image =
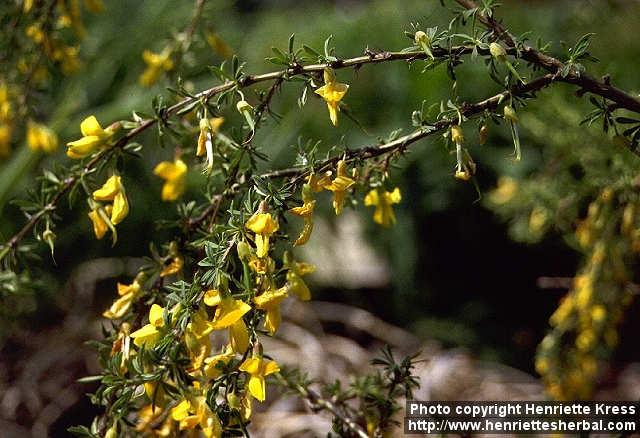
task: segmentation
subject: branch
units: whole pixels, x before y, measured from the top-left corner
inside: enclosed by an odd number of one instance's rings
[[[640,100],[620,89],[609,84],[608,82],[600,81],[584,73],[577,73],[571,70],[566,77],[559,77],[557,80],[579,86],[583,90],[605,98],[614,102],[620,107],[636,113],[640,113]],[[478,13],[476,15],[479,21],[495,34],[497,38],[503,41],[511,48],[516,48],[516,44],[514,38],[502,24],[496,21],[494,17],[481,14],[478,5],[472,0],[454,0],[459,4],[466,9],[477,9]],[[521,49],[521,58],[533,64],[537,65],[550,72],[559,76],[565,65],[560,60],[542,53],[535,49],[524,44]]]
[[[298,184],[312,173],[320,173],[334,168],[339,160],[343,159],[348,162],[364,160],[383,155],[402,151],[412,144],[424,138],[443,131],[456,123],[457,120],[441,120],[432,125],[417,129],[408,134],[388,143],[373,145],[347,150],[345,154],[329,158],[316,165],[312,169],[296,167],[262,173],[259,177],[268,179],[291,178],[290,184],[294,186]],[[461,112],[465,118],[470,118],[487,110],[494,109],[506,98],[510,95],[524,95],[538,91],[552,83],[556,75],[547,74],[529,82],[524,85],[518,85],[514,89],[505,91],[484,100],[470,104],[466,103],[462,105]],[[213,198],[211,204],[197,217],[188,221],[188,228],[193,229],[200,225],[211,214],[216,215],[222,199],[230,195],[230,191],[226,192]]]

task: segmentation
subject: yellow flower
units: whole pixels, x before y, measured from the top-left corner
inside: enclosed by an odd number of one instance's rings
[[[269,240],[271,235],[280,229],[277,220],[273,219],[270,213],[266,213],[256,212],[246,223],[246,227],[250,230],[255,233],[256,253],[258,257],[263,257],[267,255],[269,250]]]
[[[58,148],[58,137],[52,130],[44,125],[33,122],[30,119],[27,123],[27,130],[26,137],[28,146],[33,150],[36,151],[40,150],[47,153],[52,153]]]
[[[309,175],[307,184],[309,185],[312,191],[317,193],[325,189],[329,185],[331,184],[331,171],[328,171],[321,175],[319,175],[314,173]]]
[[[197,396],[190,399],[184,399],[176,406],[172,409],[171,414],[172,419],[179,422],[179,430],[194,429],[199,425],[205,437],[209,438],[222,436],[222,427],[219,419],[215,413],[209,407],[204,396]]]
[[[162,188],[161,199],[164,201],[174,201],[184,193],[187,170],[187,165],[179,158],[172,163],[168,161],[163,161],[156,166],[154,170],[154,174],[162,178],[166,181]]]
[[[179,255],[175,255],[177,256],[172,257],[171,261],[168,265],[164,267],[160,273],[160,277],[165,277],[171,275],[179,273],[182,269],[184,265],[184,259]]]
[[[304,301],[307,301],[311,299],[311,294],[308,287],[302,278],[303,276],[314,272],[316,268],[315,265],[301,262],[295,262],[291,263],[286,275],[288,290],[294,294],[300,299]]]
[[[134,340],[134,344],[140,347],[144,346],[151,347],[156,343],[160,336],[160,332],[158,329],[164,326],[164,320],[163,318],[164,308],[156,304],[153,304],[150,309],[149,314],[149,323],[144,326],[130,335]]]
[[[211,352],[211,345],[209,337],[209,333],[213,330],[206,317],[205,309],[201,309],[192,315],[191,320],[188,324],[185,331],[185,342],[190,358],[193,372],[197,372],[201,368],[205,358]]]
[[[288,295],[288,287],[284,287],[277,289],[269,289],[253,299],[257,309],[264,310],[266,314],[264,325],[267,330],[273,335],[277,330],[281,321],[280,304]]]
[[[213,137],[217,132],[224,121],[224,117],[216,117],[210,119],[202,118],[199,123],[200,132],[198,138],[196,156],[203,156],[206,152],[207,160],[207,170],[212,170],[214,156],[213,155]]]
[[[313,228],[313,213],[316,201],[313,199],[311,186],[308,184],[304,184],[302,190],[303,205],[299,207],[295,207],[288,210],[293,214],[304,218],[304,222],[303,229],[301,233],[294,243],[294,246],[298,246],[307,243],[311,235]]]
[[[96,116],[89,116],[83,120],[80,126],[81,132],[83,136],[81,139],[67,143],[68,148],[67,152],[67,156],[74,159],[79,159],[87,156],[93,153],[100,147],[104,146],[116,131],[112,128],[103,129],[95,117]]]
[[[114,244],[117,239],[117,235],[115,233],[115,229],[109,218],[112,210],[112,205],[108,205],[103,208],[101,207],[97,207],[91,210],[88,214],[89,217],[92,222],[95,236],[99,240],[103,238],[107,231],[111,228],[114,233],[113,237],[114,239]]]
[[[378,189],[373,189],[364,197],[364,206],[374,206],[376,207],[373,218],[375,222],[386,227],[387,227],[396,223],[396,218],[393,210],[392,205],[401,202],[401,194],[399,188],[396,187],[392,192],[384,191],[384,193]]]
[[[111,201],[113,202],[110,220],[113,225],[119,224],[129,214],[129,205],[123,185],[121,181],[121,177],[117,175],[112,175],[101,188],[93,192],[93,199],[99,201]]]
[[[339,103],[347,92],[349,85],[336,82],[334,72],[328,68],[324,70],[324,77],[325,85],[315,90],[315,93],[321,96],[327,104],[331,121],[334,126],[337,126],[338,122]]]
[[[163,71],[169,71],[173,69],[174,64],[171,58],[171,51],[169,48],[165,48],[161,53],[155,53],[148,50],[144,50],[142,57],[147,66],[146,70],[140,75],[139,80],[140,84],[147,87],[154,85],[158,80]]]
[[[216,330],[230,327],[231,326],[242,319],[243,315],[251,310],[251,306],[241,300],[237,300],[230,297],[225,297],[220,300],[212,324],[212,328]]]
[[[500,205],[505,204],[512,200],[516,193],[518,189],[518,185],[517,181],[510,177],[506,176],[501,176],[498,180],[497,184],[497,188],[490,193],[489,198],[492,203]]]
[[[249,391],[253,397],[260,401],[264,401],[266,397],[266,392],[265,377],[280,371],[278,364],[274,361],[269,360],[265,360],[261,357],[255,357],[246,359],[239,367],[240,370],[246,372],[250,375],[248,387],[249,387]]]
[[[355,181],[347,175],[346,168],[346,163],[344,160],[340,160],[337,165],[336,178],[333,179],[330,184],[326,185],[325,189],[333,192],[334,194],[333,205],[336,215],[340,215],[343,209],[347,190],[353,185],[355,184]]]
[[[217,290],[209,290],[205,295],[205,304],[211,306],[218,306],[211,324],[212,329],[217,330],[227,328],[229,329],[230,344],[234,352],[244,353],[248,347],[249,340],[247,327],[242,318],[245,314],[251,310],[251,306],[245,303],[241,300],[236,300],[230,297],[226,297],[222,298]]]
[[[117,319],[122,318],[130,307],[134,299],[136,299],[140,292],[141,287],[137,280],[135,280],[129,285],[117,283],[117,287],[119,298],[112,304],[110,308],[103,313],[103,317],[110,319]]]
[[[251,253],[248,264],[249,268],[254,272],[258,274],[264,275],[271,272],[275,271],[275,263],[273,259],[267,256],[262,258],[259,258]]]
[[[73,74],[79,71],[82,67],[82,63],[79,58],[79,47],[63,46],[62,47],[55,49],[52,56],[54,60],[58,61],[64,74],[69,75]]]
[[[221,372],[220,367],[226,366],[234,357],[235,353],[232,347],[228,345],[223,352],[217,355],[209,357],[204,360],[205,365],[204,370],[205,375],[210,378],[214,379],[220,376]]]

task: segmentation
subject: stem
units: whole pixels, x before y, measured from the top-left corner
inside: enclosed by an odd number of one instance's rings
[[[640,101],[633,96],[618,88],[613,86],[606,82],[597,80],[585,73],[576,73],[572,71],[565,77],[559,77],[558,80],[578,86],[583,90],[610,100],[630,111],[640,113]],[[552,73],[558,75],[564,67],[564,63],[557,59],[542,53],[535,49],[527,45],[523,45],[520,50],[522,59],[539,66]],[[516,43],[513,37],[503,25],[496,21],[493,16],[489,17],[478,12],[476,15],[479,21],[495,34],[497,38],[503,41],[511,48],[516,48]],[[478,9],[478,5],[472,0],[454,0],[459,4],[466,9]]]

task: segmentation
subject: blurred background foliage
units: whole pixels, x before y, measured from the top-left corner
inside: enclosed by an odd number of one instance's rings
[[[403,201],[396,210],[399,222],[393,229],[380,231],[363,205],[356,211],[364,232],[362,240],[344,239],[326,201],[320,204],[328,240],[315,235],[305,256],[322,268],[325,241],[349,247],[354,242],[369,245],[374,253],[348,262],[385,273],[378,282],[339,281],[339,276],[325,275],[315,280],[314,299],[344,302],[367,309],[387,321],[450,347],[464,347],[478,358],[493,360],[534,373],[534,353],[566,288],[540,289],[539,277],[574,277],[583,257],[573,234],[590,201],[619,177],[631,178],[640,169],[638,158],[620,148],[596,126],[578,125],[592,107],[571,88],[562,84],[540,92],[538,99],[519,111],[524,160],[515,164],[509,157],[513,147],[507,127],[490,125],[489,143],[480,147],[469,123],[465,125],[470,151],[478,165],[477,189],[452,177],[455,161],[441,138],[431,138],[412,147],[391,174],[391,184],[402,188]],[[131,110],[151,113],[151,99],[172,84],[179,72],[187,87],[200,91],[218,82],[206,67],[221,63],[223,56],[200,39],[173,75],[149,89],[140,86],[137,79],[144,69],[141,53],[146,49],[159,52],[170,37],[190,20],[193,2],[110,0],[103,13],[84,17],[88,32],[81,45],[82,70],[74,76],[53,76],[49,87],[35,99],[33,111],[55,129],[63,142],[77,138],[79,122],[90,113],[107,122],[128,117]],[[258,73],[279,69],[265,61],[274,45],[285,49],[290,33],[296,33],[296,41],[319,49],[330,34],[339,57],[357,56],[368,50],[398,50],[412,43],[402,34],[412,23],[447,28],[454,2],[414,0],[336,1],[212,1],[207,1],[204,27],[213,31],[246,63],[245,72]],[[338,80],[352,85],[344,101],[355,121],[343,116],[337,129],[329,125],[325,104],[314,95],[300,111],[296,103],[302,89],[293,82],[284,86],[271,108],[281,116],[267,122],[254,142],[272,159],[271,168],[290,165],[299,141],[322,140],[321,151],[339,143],[354,147],[375,143],[400,126],[406,134],[411,128],[410,114],[425,101],[430,104],[448,100],[452,83],[443,66],[423,74],[420,61],[410,66],[398,62],[338,72]],[[6,350],[20,329],[35,332],[55,325],[68,307],[60,299],[74,268],[99,257],[142,257],[148,255],[148,241],[159,243],[170,237],[154,221],[175,216],[174,205],[158,201],[162,181],[151,173],[155,163],[173,157],[172,147],[158,148],[153,132],[140,138],[145,158],[124,164],[132,210],[129,219],[119,227],[119,243],[112,249],[108,240],[94,240],[84,205],[59,210],[62,225],[57,230],[55,263],[42,243],[34,250],[41,258],[40,288],[4,296],[0,327],[0,351]],[[516,36],[528,32],[531,44],[539,37],[552,43],[550,53],[562,59],[566,53],[561,41],[571,45],[587,32],[595,32],[590,52],[602,61],[586,66],[595,77],[610,73],[613,84],[637,94],[638,82],[635,70],[640,48],[634,29],[640,16],[639,2],[593,0],[585,1],[505,1],[498,14]],[[8,199],[23,196],[41,170],[67,161],[62,148],[52,156],[36,155],[20,144],[0,167],[0,201],[2,205],[1,236],[11,236],[25,220]],[[469,58],[457,70],[457,94],[470,103],[496,94],[501,88],[488,78],[483,62]],[[640,328],[630,317],[620,332],[620,344],[612,369],[640,358],[633,342]],[[491,201],[491,192],[499,177],[509,176],[523,189],[510,207]],[[96,320],[113,297],[115,279],[101,279],[91,311]],[[187,196],[197,196],[203,176],[191,171]],[[531,213],[537,206],[546,213],[543,227],[531,226]],[[579,199],[567,211],[561,201],[569,196]],[[237,115],[224,114],[231,121]]]

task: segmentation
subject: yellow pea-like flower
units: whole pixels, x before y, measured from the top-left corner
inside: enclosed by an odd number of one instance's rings
[[[396,217],[392,205],[400,202],[402,197],[399,188],[396,187],[392,192],[384,191],[377,189],[373,189],[364,197],[364,206],[374,206],[375,210],[373,218],[375,222],[386,227],[396,224]]]
[[[111,229],[115,230],[109,218],[112,210],[112,205],[107,205],[104,209],[101,207],[97,207],[92,210],[88,214],[88,216],[92,222],[94,233],[98,240],[102,239],[108,230]],[[114,241],[117,240],[114,233]]]
[[[164,326],[164,322],[163,318],[164,308],[157,304],[153,304],[150,309],[149,314],[149,324],[147,324],[135,332],[131,333],[130,337],[134,339],[134,344],[140,347],[144,346],[151,347],[156,343],[160,336],[160,332],[158,329]]]
[[[123,317],[130,307],[132,303],[140,293],[141,287],[137,280],[135,280],[130,284],[128,285],[117,283],[117,287],[119,298],[114,302],[110,308],[103,313],[103,317],[110,319],[118,319]]]
[[[42,151],[46,153],[52,153],[58,148],[58,138],[54,131],[44,125],[29,120],[27,123],[27,127],[26,138],[28,147],[35,151]]]
[[[316,266],[308,263],[294,261],[294,262],[290,264],[286,276],[288,290],[298,297],[301,301],[307,301],[311,299],[311,293],[308,286],[302,278],[303,276],[315,272]]]
[[[182,160],[178,158],[174,162],[164,161],[158,164],[154,169],[154,174],[165,180],[161,194],[161,199],[164,201],[174,201],[180,197],[184,193],[186,184],[186,177],[188,169],[186,164]]]
[[[256,253],[257,257],[263,257],[267,255],[269,250],[269,240],[271,235],[277,231],[278,231],[279,227],[278,221],[273,219],[272,215],[269,213],[257,212],[249,218],[245,225],[250,230],[255,233]]]
[[[99,148],[105,145],[114,134],[115,130],[112,128],[103,129],[95,116],[89,116],[82,121],[80,127],[83,136],[81,139],[67,143],[68,148],[67,152],[67,156],[74,159],[81,159],[93,153]]]
[[[171,71],[174,67],[174,63],[171,57],[171,51],[169,48],[165,48],[162,52],[157,53],[147,50],[143,52],[142,57],[147,66],[144,72],[140,75],[139,80],[140,84],[146,87],[150,87],[156,83],[164,71]]]
[[[199,126],[200,131],[199,133],[196,152],[196,156],[200,157],[206,154],[207,164],[207,170],[211,170],[213,166],[213,137],[217,132],[224,121],[224,117],[215,117],[210,119],[204,118],[200,119]]]
[[[257,309],[264,310],[266,314],[264,326],[273,336],[279,327],[281,319],[280,305],[285,298],[288,297],[288,287],[283,287],[278,289],[270,289],[255,297],[253,301]]]
[[[314,200],[312,194],[313,190],[309,184],[304,184],[302,190],[303,205],[299,207],[294,207],[289,210],[291,213],[304,219],[304,223],[302,231],[299,236],[294,242],[294,246],[298,246],[307,243],[311,235],[313,228],[313,213],[316,201]]]
[[[119,224],[129,214],[129,205],[123,184],[122,184],[120,175],[112,175],[101,188],[93,192],[93,199],[99,201],[113,201],[111,216],[110,220],[113,225]]]
[[[259,401],[264,401],[266,398],[266,390],[265,377],[280,371],[278,364],[274,361],[269,360],[265,360],[261,357],[255,357],[248,358],[240,365],[239,370],[249,373],[249,383],[248,385],[250,394]]]
[[[338,123],[338,113],[340,110],[339,103],[348,91],[349,85],[336,82],[333,70],[328,68],[324,70],[324,77],[325,85],[315,90],[315,93],[321,96],[325,101],[328,107],[331,122],[336,127]]]
[[[346,163],[344,160],[340,160],[337,165],[336,178],[333,179],[330,184],[326,185],[325,189],[333,192],[334,196],[333,205],[336,215],[340,215],[344,206],[347,190],[355,184],[355,180],[347,175],[346,167]]]

